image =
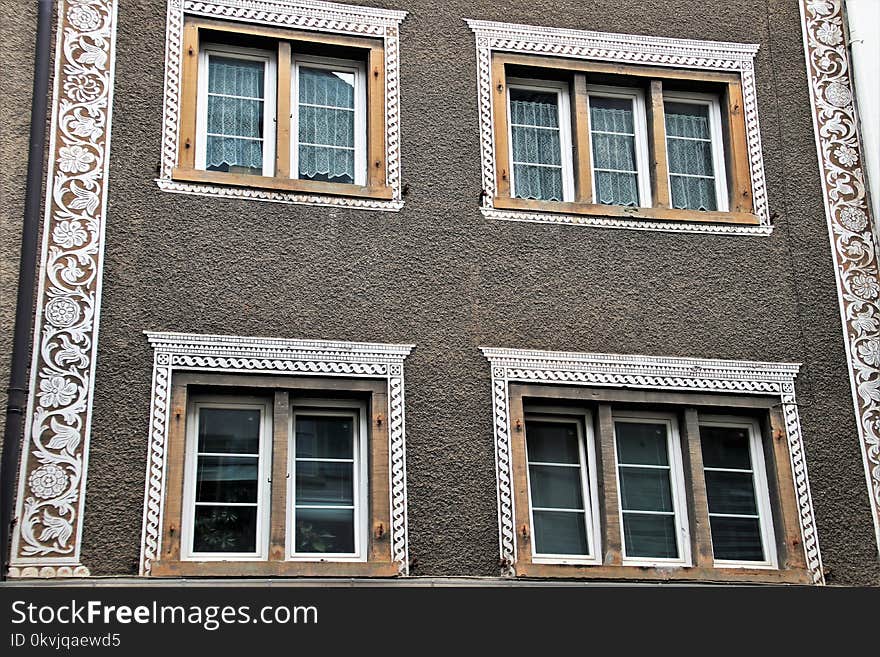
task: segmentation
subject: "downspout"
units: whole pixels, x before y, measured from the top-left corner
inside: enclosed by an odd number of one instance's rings
[[[44,165],[51,44],[50,40],[54,0],[38,0],[38,11],[26,190],[13,344],[2,456],[0,460],[0,581],[5,581],[8,567],[15,495],[15,481],[21,452],[28,387],[27,377],[30,360],[30,345],[33,322],[38,236],[42,199],[41,194],[44,177]]]

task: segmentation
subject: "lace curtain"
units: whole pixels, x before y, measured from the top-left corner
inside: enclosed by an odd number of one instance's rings
[[[563,197],[562,172],[558,106],[556,94],[512,89],[510,102],[512,150],[513,156],[515,197],[522,198],[561,201]]]
[[[717,210],[710,127],[707,106],[688,103],[665,103],[665,119],[667,138],[668,161],[670,176],[670,190],[673,207],[681,209]]]
[[[349,183],[354,183],[355,129],[355,80],[353,74],[300,67],[299,72],[299,107],[298,122],[299,128],[299,178]]]
[[[245,168],[261,174],[263,162],[264,72],[264,62],[211,56],[209,60],[207,124],[206,163],[208,169],[228,171],[233,168]]]
[[[590,102],[590,120],[596,200],[600,204],[635,206],[639,205],[638,177],[635,150],[634,120],[631,100],[624,99],[593,97]]]

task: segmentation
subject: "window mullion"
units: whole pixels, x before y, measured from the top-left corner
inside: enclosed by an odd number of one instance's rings
[[[598,411],[597,435],[598,451],[597,459],[601,464],[601,509],[605,554],[603,561],[605,565],[622,565],[622,542],[617,485],[615,445],[614,438],[614,425],[611,407],[609,404],[599,404]]]
[[[511,197],[510,144],[510,136],[508,122],[508,107],[509,99],[506,81],[504,62],[498,57],[492,57],[492,91],[495,134],[496,182],[496,197]]]
[[[722,141],[727,143],[725,168],[728,173],[730,204],[730,211],[750,213],[754,211],[751,186],[751,176],[745,130],[742,89],[739,84],[728,84],[726,96],[727,103],[725,108],[722,99],[722,110],[726,115],[727,139]]]
[[[660,208],[670,208],[670,198],[666,141],[664,106],[662,80],[650,80],[650,98],[647,104],[649,143],[650,174],[653,205]]]
[[[277,70],[277,142],[275,176],[284,179],[290,178],[290,169],[291,149],[290,145],[291,131],[291,43],[286,41],[279,41],[278,45]]]
[[[385,82],[384,49],[377,46],[370,49],[368,58],[367,79],[365,83],[367,99],[367,115],[365,119],[367,126],[367,151],[366,155],[367,171],[367,186],[378,188],[386,186],[385,139]]]
[[[575,180],[575,198],[576,202],[593,203],[592,165],[589,144],[590,128],[586,76],[583,72],[574,74],[573,91],[571,98],[573,125],[573,132],[572,137]]]
[[[269,515],[271,519],[269,557],[269,561],[283,561],[286,557],[288,479],[288,451],[290,423],[289,414],[290,410],[289,393],[285,388],[274,392],[271,474],[271,490],[270,499],[266,501],[270,506]]]
[[[694,566],[702,568],[712,568],[714,563],[709,514],[701,446],[698,411],[694,408],[686,408],[684,412],[683,435],[683,456],[685,460],[686,490],[689,495],[687,502],[687,511],[692,529],[691,537]]]
[[[181,105],[180,128],[179,167],[194,169],[196,160],[196,127],[197,105],[195,101],[198,94],[200,61],[199,48],[199,29],[197,25],[192,23],[188,23],[184,26],[182,88],[182,98],[192,100]],[[208,90],[206,81],[203,89]],[[205,67],[205,75],[207,75],[207,67]]]

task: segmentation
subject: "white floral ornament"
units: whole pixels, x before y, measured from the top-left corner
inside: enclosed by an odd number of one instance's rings
[[[880,296],[880,284],[875,278],[862,273],[856,273],[850,280],[850,285],[855,295],[867,300],[872,300]]]
[[[100,15],[94,8],[84,5],[73,5],[68,12],[68,21],[74,26],[84,31],[95,31],[100,25]]]
[[[837,107],[842,108],[848,106],[852,99],[851,92],[847,86],[838,82],[833,82],[825,88],[825,97],[828,103]]]
[[[63,220],[53,229],[53,239],[56,243],[65,248],[77,247],[86,243],[89,237],[87,232],[79,221],[71,221]]]
[[[858,153],[851,147],[846,145],[842,145],[835,150],[834,153],[841,165],[849,167],[854,165],[858,160]]]
[[[76,384],[68,381],[63,376],[53,376],[48,378],[43,378],[40,382],[40,405],[44,407],[52,407],[63,406],[69,403],[76,394],[77,390]]]
[[[850,206],[846,206],[841,209],[839,217],[840,223],[849,230],[853,232],[861,232],[867,227],[867,217],[864,211],[858,208]]]
[[[816,37],[824,44],[832,46],[839,44],[842,39],[842,31],[838,25],[829,22],[823,24],[816,33]]]
[[[58,328],[65,328],[71,326],[77,322],[80,316],[80,311],[79,307],[74,301],[67,297],[58,297],[50,301],[46,304],[45,313],[46,318],[49,323]]]
[[[31,474],[28,481],[30,488],[34,495],[42,499],[48,499],[59,496],[68,486],[69,478],[67,474],[60,466],[53,464],[48,464],[40,467]]]
[[[59,148],[58,165],[61,170],[68,173],[83,173],[89,170],[92,164],[95,160],[95,156],[83,147],[78,145]]]

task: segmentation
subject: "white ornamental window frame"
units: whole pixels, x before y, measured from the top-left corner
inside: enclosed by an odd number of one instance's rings
[[[754,61],[759,48],[757,44],[707,41],[577,30],[465,19],[475,36],[477,67],[477,88],[482,179],[481,212],[485,217],[509,221],[671,232],[732,235],[769,236],[773,230],[768,202],[758,113]],[[739,73],[741,81],[749,167],[754,213],[759,219],[758,225],[686,222],[647,221],[587,215],[574,215],[539,211],[507,210],[493,207],[497,188],[493,111],[492,68],[492,53],[517,53],[625,64],[633,64]]]
[[[778,396],[785,427],[785,436],[792,472],[800,535],[810,580],[815,584],[824,584],[825,580],[807,471],[803,439],[795,393],[795,380],[800,368],[800,364],[634,355],[541,351],[536,350],[481,347],[482,352],[490,363],[497,492],[500,564],[504,576],[516,576],[517,538],[515,527],[514,491],[509,386],[513,384],[542,384],[680,392],[736,394]]]
[[[313,0],[168,0],[166,27],[166,49],[162,141],[159,174],[155,181],[162,191],[201,196],[242,199],[314,206],[337,207],[395,212],[404,208],[402,179],[401,181],[399,27],[408,12]],[[172,174],[178,160],[180,144],[180,111],[182,100],[184,16],[211,18],[282,28],[291,28],[335,34],[381,39],[383,44],[384,62],[385,163],[387,184],[392,190],[392,199],[378,199],[230,186],[174,180]]]
[[[150,576],[153,562],[160,556],[166,484],[171,385],[175,372],[187,371],[308,376],[378,379],[386,381],[389,454],[390,541],[392,560],[397,563],[399,575],[409,575],[404,384],[404,361],[415,345],[289,339],[144,331],[154,351],[141,551],[139,570],[140,576]]]

